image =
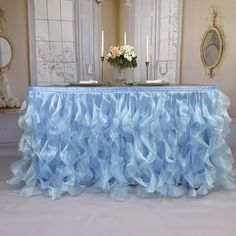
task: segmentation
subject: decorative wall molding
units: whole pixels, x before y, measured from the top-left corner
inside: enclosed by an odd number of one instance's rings
[[[128,0],[132,3],[129,12],[130,17],[129,21],[130,23],[129,28],[130,32],[128,32],[131,37],[130,41],[136,49],[138,55],[146,55],[146,35],[149,35],[150,42],[149,43],[149,57],[150,62],[149,73],[149,79],[153,80],[157,79],[161,79],[177,85],[180,81],[180,65],[181,57],[182,25],[183,4],[183,0],[169,1],[171,0],[144,0]],[[146,74],[145,57],[138,56],[138,66],[134,71],[134,75],[130,80],[141,81],[146,80]]]
[[[28,0],[27,2],[28,16],[28,22],[29,40],[29,59],[30,69],[29,67],[30,73],[29,86],[37,86],[37,73],[36,54],[36,39],[35,24],[34,19],[34,3],[32,0]]]
[[[131,4],[131,0],[125,0],[125,7],[131,7],[132,3]]]
[[[100,58],[99,51],[100,46],[101,18],[101,8],[100,4],[96,4],[96,2],[92,1],[76,1],[77,5],[76,9],[77,13],[76,12],[77,20],[76,18],[78,28],[77,37],[78,40],[77,45],[77,52],[79,65],[78,76],[78,80],[99,80],[100,76]]]
[[[76,0],[73,1],[75,17],[75,28],[74,32],[75,36],[76,59],[77,65],[77,74],[76,78],[79,82],[79,80],[99,80],[100,76],[101,66],[99,50],[100,46],[101,19],[101,5],[96,1],[87,0],[85,1]],[[36,86],[38,84],[37,73],[36,41],[35,18],[35,11],[34,0],[28,0],[28,11],[29,33],[30,57],[30,67],[31,81],[30,85]]]
[[[6,24],[5,12],[1,7],[0,9],[0,32],[3,31],[4,31],[4,27],[3,26],[5,22]]]

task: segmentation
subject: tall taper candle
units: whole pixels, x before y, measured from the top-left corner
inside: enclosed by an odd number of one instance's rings
[[[101,57],[104,57],[104,32],[102,29],[101,42]]]
[[[124,33],[124,45],[128,44],[127,43],[127,35],[125,31]]]
[[[146,41],[146,62],[149,62],[149,37],[147,34]]]

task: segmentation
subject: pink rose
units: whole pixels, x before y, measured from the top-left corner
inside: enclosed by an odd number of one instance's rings
[[[119,52],[119,48],[117,47],[113,47],[110,52],[111,52],[112,56],[110,56],[114,59],[118,56]]]

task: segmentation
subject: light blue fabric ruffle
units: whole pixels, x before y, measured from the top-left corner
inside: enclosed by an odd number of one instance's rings
[[[132,88],[126,87],[104,88],[30,88],[28,101],[23,105],[19,120],[19,125],[23,132],[19,147],[22,154],[22,159],[12,165],[13,178],[8,182],[12,185],[24,184],[20,194],[29,197],[39,192],[50,195],[54,199],[61,198],[65,193],[74,196],[86,191],[106,192],[116,199],[121,200],[127,199],[131,193],[135,193],[142,197],[163,196],[170,196],[177,197],[187,194],[193,197],[207,194],[210,190],[224,188],[235,188],[232,167],[233,160],[231,152],[224,139],[229,132],[230,119],[227,113],[229,99],[215,86],[196,86],[194,87],[138,87]]]

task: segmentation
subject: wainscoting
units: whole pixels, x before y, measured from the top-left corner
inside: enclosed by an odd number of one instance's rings
[[[18,118],[18,114],[16,113],[7,113],[3,114],[0,114],[0,145],[2,144],[3,143],[16,143],[19,141],[20,135],[21,133],[19,128],[18,127],[18,121],[17,123]],[[1,149],[1,145],[0,147],[0,156],[2,151]]]

